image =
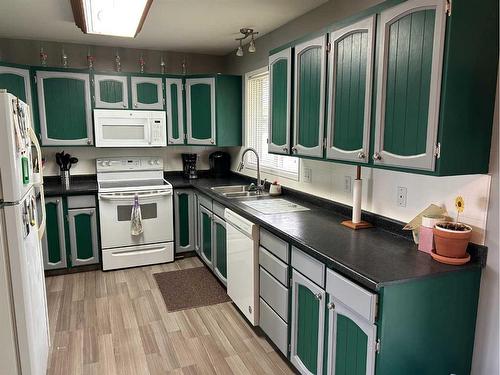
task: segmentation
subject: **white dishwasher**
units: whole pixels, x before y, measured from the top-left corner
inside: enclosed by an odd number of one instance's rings
[[[225,213],[227,237],[226,241],[227,249],[227,292],[229,296],[254,327],[259,324],[259,262],[258,258],[259,240],[259,227],[255,224],[226,208]]]

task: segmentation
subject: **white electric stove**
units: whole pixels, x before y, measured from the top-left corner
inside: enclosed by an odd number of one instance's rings
[[[170,262],[174,260],[173,209],[173,188],[163,177],[163,159],[156,157],[123,157],[121,158],[102,158],[96,160],[101,238],[103,270],[107,270]],[[139,203],[142,220],[143,233],[137,235],[132,234],[132,210],[136,198]]]

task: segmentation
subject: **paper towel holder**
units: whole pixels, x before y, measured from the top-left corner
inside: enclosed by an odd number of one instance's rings
[[[355,230],[369,228],[374,227],[371,223],[361,220],[361,213],[362,191],[361,166],[357,165],[356,168],[356,178],[354,182],[353,195],[353,200],[352,219],[343,221],[342,220],[341,224],[351,229]]]

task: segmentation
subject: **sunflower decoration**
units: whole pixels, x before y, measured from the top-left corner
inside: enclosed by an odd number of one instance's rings
[[[457,213],[457,217],[456,222],[459,222],[459,216],[464,210],[465,203],[463,197],[461,196],[457,196],[455,199],[455,206]]]

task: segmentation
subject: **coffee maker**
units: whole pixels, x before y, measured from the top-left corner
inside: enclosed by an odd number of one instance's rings
[[[198,177],[196,168],[197,154],[194,154],[184,153],[180,156],[182,156],[183,168],[183,177],[189,179],[197,179]]]

